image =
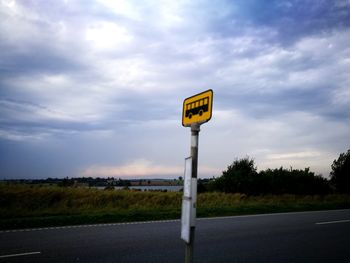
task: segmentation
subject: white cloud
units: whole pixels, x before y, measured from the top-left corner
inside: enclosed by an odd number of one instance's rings
[[[37,41],[42,38],[40,30],[32,22],[39,18],[31,12],[27,13],[25,9],[15,1],[0,1],[0,17],[2,21],[0,24],[0,34],[2,37],[2,42],[8,43],[13,47],[17,47],[19,46],[23,49],[20,51],[28,51],[28,47],[25,46],[30,46]]]
[[[141,14],[140,14],[135,6],[135,4],[130,1],[124,0],[98,0],[97,2],[101,3],[103,5],[110,10],[119,15],[120,15],[133,19],[138,20],[141,18]]]
[[[127,46],[133,39],[132,35],[128,32],[126,28],[118,25],[114,23],[101,21],[91,25],[89,25],[86,31],[86,40],[92,43],[92,47],[102,51],[114,50],[115,51]]]

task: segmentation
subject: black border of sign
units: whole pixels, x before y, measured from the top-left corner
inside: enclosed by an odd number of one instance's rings
[[[182,126],[185,127],[190,127],[191,125],[192,124],[188,125],[184,125],[183,120],[184,120],[184,116],[185,112],[184,111],[185,101],[192,98],[207,92],[210,91],[212,93],[211,106],[210,116],[208,120],[201,122],[198,123],[202,124],[208,122],[210,119],[211,121],[212,115],[213,105],[214,93],[212,89],[208,89],[208,90],[202,92],[189,97],[185,99],[184,98],[182,109]]]

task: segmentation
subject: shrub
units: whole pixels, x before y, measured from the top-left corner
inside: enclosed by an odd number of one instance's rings
[[[350,193],[350,149],[345,153],[341,153],[337,160],[334,160],[333,164],[331,166],[332,170],[330,174],[331,176],[331,182],[335,187],[338,192],[343,193]]]

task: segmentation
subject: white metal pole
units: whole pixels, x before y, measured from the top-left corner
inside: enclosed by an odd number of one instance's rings
[[[190,242],[186,243],[185,258],[185,263],[193,263],[193,256],[195,232],[195,228],[197,200],[197,181],[198,159],[198,144],[199,138],[200,124],[195,123],[191,125],[191,146],[192,168],[192,172],[191,176],[192,182],[192,187],[191,191],[192,193],[191,202],[191,217],[190,238]]]

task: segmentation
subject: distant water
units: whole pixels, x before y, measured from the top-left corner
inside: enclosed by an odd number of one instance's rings
[[[137,189],[142,191],[155,190],[162,190],[173,191],[177,192],[181,190],[184,187],[182,186],[129,186],[129,189]],[[115,189],[123,189],[123,187],[115,187]]]
[[[131,186],[127,187],[130,189],[135,189],[143,191],[153,190],[157,190],[160,191],[165,190],[175,192],[177,192],[183,189],[183,186],[179,185],[181,186]],[[119,190],[124,189],[124,187],[116,186],[115,185],[114,189]],[[95,188],[103,190],[106,187],[102,187],[98,186],[99,187],[95,187]]]

